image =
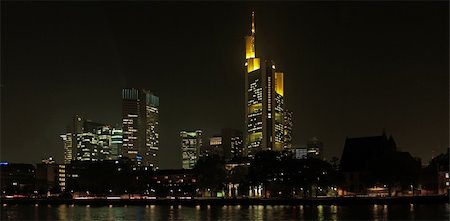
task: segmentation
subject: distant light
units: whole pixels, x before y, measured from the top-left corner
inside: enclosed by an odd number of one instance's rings
[[[4,161],[5,162],[0,162],[0,166],[5,166],[9,164],[8,162]]]
[[[272,68],[275,69],[275,65],[272,65]]]

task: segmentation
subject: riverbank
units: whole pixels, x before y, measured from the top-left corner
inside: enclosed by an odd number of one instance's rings
[[[419,204],[442,203],[449,203],[449,197],[444,195],[440,195],[438,196],[425,196],[403,197],[383,197],[379,198],[369,197],[333,197],[319,198],[297,199],[288,199],[272,198],[268,199],[250,198],[220,199],[222,198],[210,198],[176,199],[161,198],[155,199],[29,199],[25,198],[17,199],[6,198],[0,200],[2,205],[5,204],[27,204],[50,205],[67,204],[72,205],[90,205],[94,206],[117,205],[193,205],[191,206],[200,205],[342,205],[375,204]]]

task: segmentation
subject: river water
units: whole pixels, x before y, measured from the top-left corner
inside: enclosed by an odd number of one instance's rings
[[[328,205],[308,206],[304,205],[292,206],[272,206],[268,205],[240,206],[170,206],[164,205],[130,206],[104,206],[58,205],[1,205],[1,220],[202,220],[200,221],[209,220],[449,220],[450,207],[448,203],[443,204],[371,205],[350,205],[340,206]]]

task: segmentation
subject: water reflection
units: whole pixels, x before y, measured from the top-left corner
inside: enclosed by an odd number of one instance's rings
[[[197,220],[201,221],[206,220],[356,220],[419,219],[448,220],[450,208],[449,204],[415,204],[393,205],[356,205],[350,206],[322,205],[314,206],[300,205],[294,206],[264,205],[238,206],[240,205],[216,206],[211,205],[173,206],[157,205],[129,206],[115,206],[111,205],[101,206],[61,205],[53,206],[29,204],[31,205],[8,205],[5,207],[1,207],[1,220],[118,220]]]
[[[318,205],[317,208],[317,218],[319,221],[323,221],[324,220],[323,207],[322,205]]]
[[[337,207],[336,205],[331,205],[330,209],[331,219],[332,220],[334,221],[338,220]]]
[[[67,209],[65,204],[58,206],[58,209],[57,209],[59,220],[68,220]]]

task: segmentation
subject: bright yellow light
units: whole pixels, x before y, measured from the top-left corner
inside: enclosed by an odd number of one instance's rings
[[[248,59],[247,72],[248,73],[249,73],[256,70],[260,69],[260,59],[258,58],[250,58],[252,59]]]
[[[283,144],[280,142],[275,142],[274,146],[274,150],[277,151],[282,151],[283,149]]]
[[[251,105],[248,107],[248,110],[249,114],[255,113],[262,110],[262,103],[259,103]]]
[[[258,132],[254,133],[250,133],[249,136],[249,141],[252,142],[258,141],[262,140],[262,132]]]
[[[284,96],[284,74],[281,72],[275,72],[275,92],[280,95],[283,96]]]
[[[246,59],[255,58],[255,52],[254,37],[252,36],[247,36],[246,38],[245,36],[246,52]]]

